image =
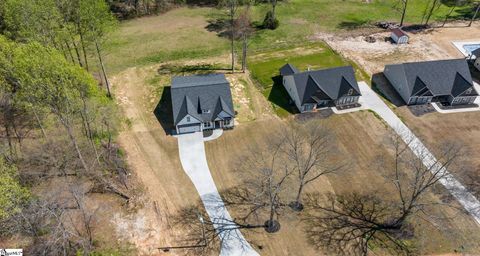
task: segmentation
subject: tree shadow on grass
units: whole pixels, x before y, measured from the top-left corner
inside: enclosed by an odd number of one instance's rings
[[[226,38],[230,38],[231,36],[231,27],[230,20],[222,17],[223,18],[219,18],[211,19],[207,20],[208,25],[205,28],[207,31],[216,33],[218,37]]]
[[[282,78],[279,74],[278,76],[272,77],[273,83],[273,85],[270,92],[268,96],[268,100],[279,107],[285,110],[291,114],[294,114],[299,113],[297,109],[294,104],[291,104],[290,97],[288,93],[284,87],[282,83]]]
[[[219,64],[201,64],[185,65],[181,65],[165,64],[161,66],[160,66],[157,71],[159,75],[168,74],[172,74],[172,73],[181,75],[182,73],[193,74],[209,74],[214,73],[218,71],[227,71],[231,69],[223,67]]]
[[[341,29],[345,29],[350,30],[357,29],[363,27],[365,27],[370,24],[368,20],[365,20],[356,18],[347,21],[343,21],[338,24],[337,27],[337,28]]]
[[[161,98],[159,102],[153,112],[157,119],[167,135],[171,135],[175,134],[175,127],[173,121],[172,105],[171,98],[171,88],[169,85],[168,87],[164,87]]]

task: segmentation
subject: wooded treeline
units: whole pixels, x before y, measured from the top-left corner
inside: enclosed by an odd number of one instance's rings
[[[86,255],[101,249],[97,241],[106,238],[96,237],[96,230],[100,217],[113,211],[109,207],[121,207],[129,202],[135,192],[130,183],[128,170],[119,147],[114,141],[122,121],[112,100],[109,83],[102,56],[102,44],[106,35],[115,28],[116,20],[104,0],[48,0],[42,1],[20,0],[7,0],[0,3],[1,24],[0,47],[0,188],[0,203],[2,207],[0,214],[0,239],[10,239],[14,248],[23,248],[27,255]],[[96,80],[91,73],[101,73]],[[96,195],[100,193],[107,196],[99,199]]]
[[[142,16],[162,13],[167,11],[175,7],[183,5],[198,6],[225,6],[229,4],[230,0],[107,0],[108,3],[112,12],[114,13],[117,18],[122,19],[128,19]],[[257,0],[253,1],[245,0],[234,1],[240,5],[244,5],[248,3],[254,4],[263,3],[270,3],[270,0]]]

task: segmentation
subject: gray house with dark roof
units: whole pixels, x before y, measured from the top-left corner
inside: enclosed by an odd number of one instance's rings
[[[199,132],[204,130],[233,128],[235,116],[229,83],[223,74],[211,74],[209,75],[200,75],[177,77],[172,78],[171,92],[173,119],[177,134]]]
[[[318,70],[301,72],[291,64],[285,64],[280,70],[280,74],[283,79],[283,85],[294,103],[301,113],[306,112],[313,111],[319,108],[331,106],[346,106],[358,103],[359,97],[361,93],[356,80],[353,68],[349,66]]]
[[[406,63],[391,65],[386,65],[384,71],[385,76],[408,105],[424,104],[432,102],[439,102],[454,105],[472,104],[475,100],[478,94],[474,87],[470,71],[466,59],[452,59],[450,60],[444,60]]]

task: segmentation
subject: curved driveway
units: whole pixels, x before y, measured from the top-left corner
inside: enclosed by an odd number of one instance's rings
[[[183,168],[193,183],[198,192],[206,210],[221,240],[221,248],[220,255],[225,256],[242,256],[259,255],[245,239],[239,230],[233,222],[219,194],[211,174],[207,163],[204,144],[204,140],[210,140],[210,138],[203,139],[203,132],[198,132],[194,133],[177,135],[178,140],[180,159]],[[212,135],[213,139],[220,135],[217,132]]]

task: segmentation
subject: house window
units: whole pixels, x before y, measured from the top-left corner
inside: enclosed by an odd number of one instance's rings
[[[208,109],[202,109],[202,113],[205,114],[206,113],[210,113],[210,110]]]
[[[188,122],[190,122],[190,117],[187,117],[186,120]]]
[[[353,89],[349,89],[348,93],[349,97],[351,95],[353,95]]]
[[[213,126],[211,122],[207,122],[203,123],[204,128],[212,128]]]
[[[470,88],[466,90],[465,94],[471,94],[472,92],[472,88]]]
[[[231,120],[232,119],[228,118],[224,120],[223,123],[225,125],[230,125],[230,122]]]

